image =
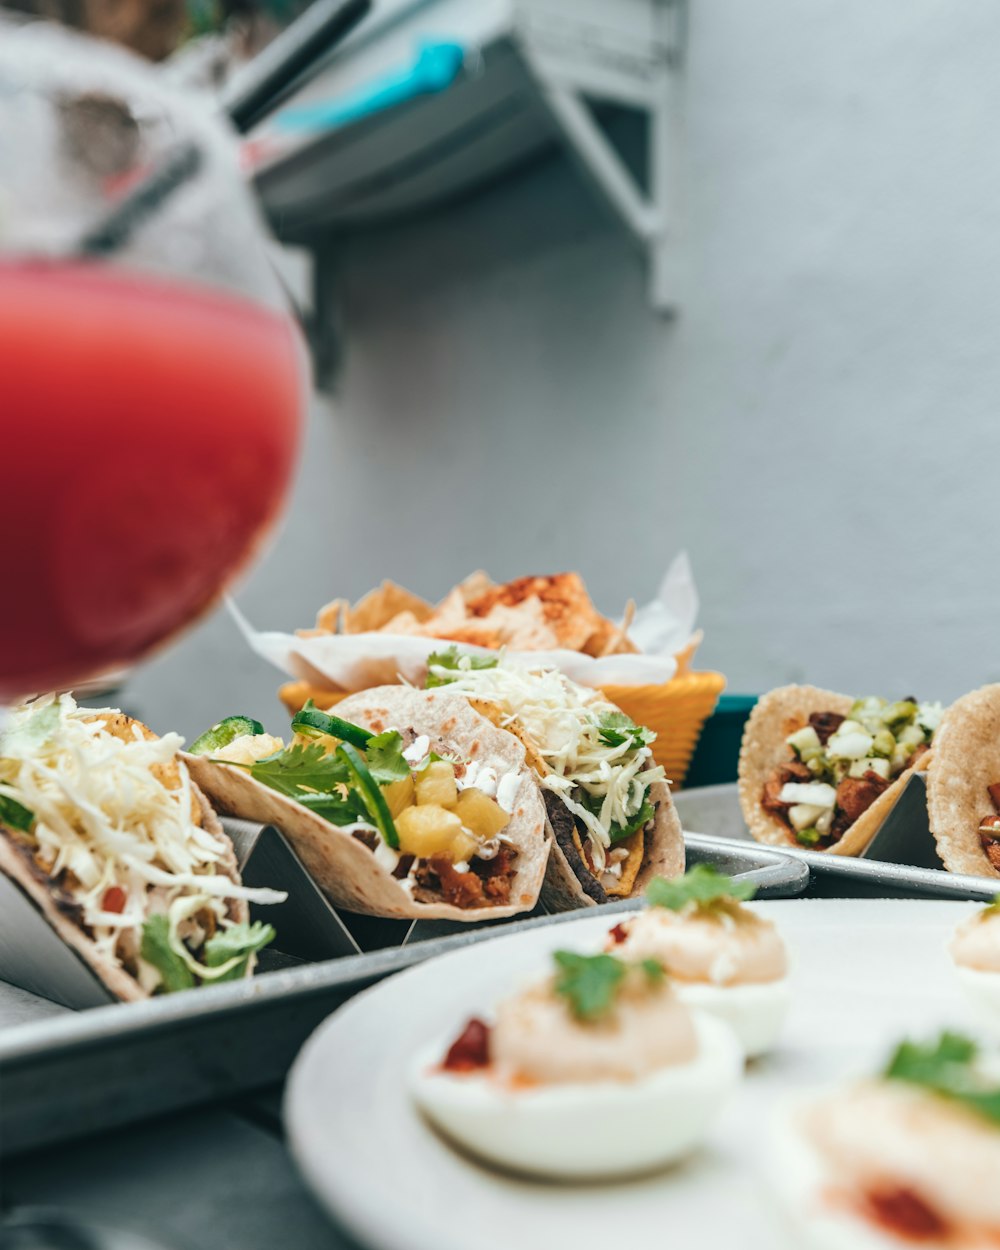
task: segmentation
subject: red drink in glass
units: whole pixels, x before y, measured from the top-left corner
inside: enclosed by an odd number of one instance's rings
[[[250,301],[218,290],[87,263],[0,261],[0,465],[2,469],[2,585],[0,597],[0,701],[70,685],[131,663],[205,611],[249,557],[277,514],[291,480],[308,386],[304,350],[292,320]]]

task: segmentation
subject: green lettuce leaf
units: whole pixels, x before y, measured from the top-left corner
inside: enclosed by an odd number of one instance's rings
[[[35,820],[35,816],[33,812],[12,798],[0,794],[0,824],[24,832],[30,832]]]
[[[234,958],[241,957],[241,962],[214,979],[212,983],[242,979],[245,975],[250,956],[258,952],[273,940],[276,935],[273,926],[258,921],[251,924],[238,924],[220,929],[205,942],[203,963],[210,968],[219,967]]]
[[[995,1124],[1000,1124],[1000,1086],[990,1082],[974,1065],[978,1052],[975,1042],[958,1034],[943,1032],[936,1042],[924,1044],[905,1041],[896,1049],[883,1074],[888,1079],[914,1084],[962,1105]]]
[[[428,658],[428,674],[424,687],[430,689],[444,685],[460,676],[461,672],[459,661],[465,659],[469,661],[468,668],[475,671],[496,667],[499,662],[499,656],[489,656],[461,653],[455,644],[443,651],[432,653]],[[451,670],[456,676],[450,677],[445,673],[439,673],[434,670]]]
[[[678,911],[690,903],[695,903],[698,907],[709,908],[718,903],[730,901],[746,901],[754,897],[757,887],[752,883],[745,881],[740,882],[722,874],[709,864],[701,863],[695,865],[676,881],[657,876],[646,889],[646,899],[648,904]]]
[[[167,915],[154,915],[143,924],[140,951],[141,957],[159,971],[162,979],[162,992],[173,992],[194,987],[195,979],[191,971],[170,944],[170,927]]]

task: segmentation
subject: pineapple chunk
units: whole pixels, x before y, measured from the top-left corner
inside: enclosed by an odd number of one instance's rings
[[[429,763],[416,777],[416,802],[420,805],[434,805],[448,809],[454,807],[458,794],[453,765],[447,761],[436,761]]]
[[[509,823],[510,817],[494,800],[475,787],[470,787],[461,792],[453,809],[465,826],[475,834],[484,839],[492,838]]]
[[[458,815],[440,806],[431,804],[407,807],[395,820],[401,851],[423,858],[441,855],[456,863],[465,860],[474,853],[479,843],[462,826],[462,822]]]
[[[382,793],[385,800],[394,819],[406,808],[413,805],[415,801],[415,785],[413,777],[410,775],[405,778],[391,783],[383,788]]]

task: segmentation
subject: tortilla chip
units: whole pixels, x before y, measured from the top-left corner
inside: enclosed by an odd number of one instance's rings
[[[342,632],[352,634],[375,631],[384,629],[387,623],[404,611],[412,612],[419,622],[425,620],[434,612],[432,606],[425,600],[388,580],[384,580],[380,587],[369,592],[351,608],[344,607]]]
[[[495,585],[493,581],[485,571],[477,570],[465,578],[456,588],[460,593],[464,602],[468,602],[483,594]]]
[[[599,618],[599,623],[583,647],[584,653],[599,659],[613,654],[638,653],[638,649],[627,636],[627,632],[630,627],[636,611],[635,601],[630,599],[627,603],[621,626],[603,618]]]
[[[336,705],[336,714],[377,734],[389,728],[409,728],[440,742],[461,757],[486,763],[503,773],[517,768],[522,774],[511,820],[503,832],[519,850],[509,904],[465,909],[442,902],[418,901],[350,832],[328,822],[290,798],[254,780],[246,771],[199,756],[186,757],[190,769],[223,812],[276,825],[290,842],[309,874],[334,905],[352,912],[384,917],[438,919],[475,923],[531,911],[540,894],[551,842],[543,804],[520,743],[512,734],[500,731],[475,711],[463,697],[440,690],[422,691],[399,685],[379,687],[346,697]]]
[[[792,761],[792,754],[785,741],[788,735],[807,725],[810,713],[830,711],[847,716],[854,702],[853,697],[804,685],[791,685],[778,688],[763,696],[754,707],[745,726],[739,761],[739,799],[744,819],[751,834],[756,840],[778,847],[796,846],[787,825],[765,810],[761,802],[764,786],[776,766]],[[913,771],[921,771],[928,766],[932,751],[921,756],[914,767],[905,769],[845,833],[841,839],[824,853],[851,856],[861,855],[871,841],[901,794],[905,782]]]
[[[481,617],[487,615],[498,604],[508,607],[517,607],[533,599],[539,601],[544,619],[554,632],[560,647],[579,651],[603,619],[595,610],[580,575],[570,572],[545,576],[527,576],[488,590],[467,604],[470,614]]]
[[[316,617],[316,630],[320,635],[327,634],[337,634],[340,630],[342,617],[349,609],[349,602],[345,599],[335,599],[321,608]],[[312,632],[297,631],[302,636],[315,636]]]
[[[948,708],[935,735],[931,762],[927,777],[927,798],[929,821],[941,859],[948,871],[993,877],[1000,876],[989,860],[979,840],[978,828],[982,818],[994,814],[987,787],[1000,781],[1000,683],[980,688],[962,697]]]

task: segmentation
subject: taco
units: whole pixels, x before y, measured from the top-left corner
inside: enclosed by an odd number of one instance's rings
[[[195,778],[223,812],[275,824],[286,836],[315,882],[337,907],[374,916],[479,921],[530,911],[538,900],[550,847],[542,803],[520,743],[474,711],[464,699],[442,692],[387,685],[354,695],[338,703],[335,716],[308,705],[292,719],[293,741],[288,745],[264,733],[246,732],[242,717],[221,722],[193,745],[189,765]]]
[[[252,975],[257,953],[275,935],[270,925],[248,923],[248,902],[282,902],[284,894],[242,887],[233,845],[178,755],[183,741],[176,733],[159,738],[144,725],[116,710],[78,708],[69,695],[45,697],[13,711],[10,723],[0,736],[0,868],[115,996],[127,1000]]]
[[[639,898],[652,878],[684,873],[684,845],[680,824],[662,768],[654,763],[650,746],[656,735],[633,721],[595,690],[580,686],[555,669],[526,669],[493,656],[463,655],[454,647],[429,657],[427,684],[465,694],[472,706],[524,742],[527,757],[539,780],[553,841],[541,900],[551,910],[566,910],[622,898]]]
[[[855,700],[848,696],[807,686],[780,687],[761,698],[752,710],[744,731],[739,763],[739,797],[744,819],[754,839],[777,846],[787,845],[851,856],[863,852],[896,802],[910,773],[925,769],[931,760],[930,745],[944,709],[937,703],[918,703],[913,698],[895,702],[873,697]]]
[[[1000,684],[992,684],[965,695],[947,709],[936,734],[932,761],[927,776],[927,800],[929,821],[940,858],[949,871],[1000,877]]]

